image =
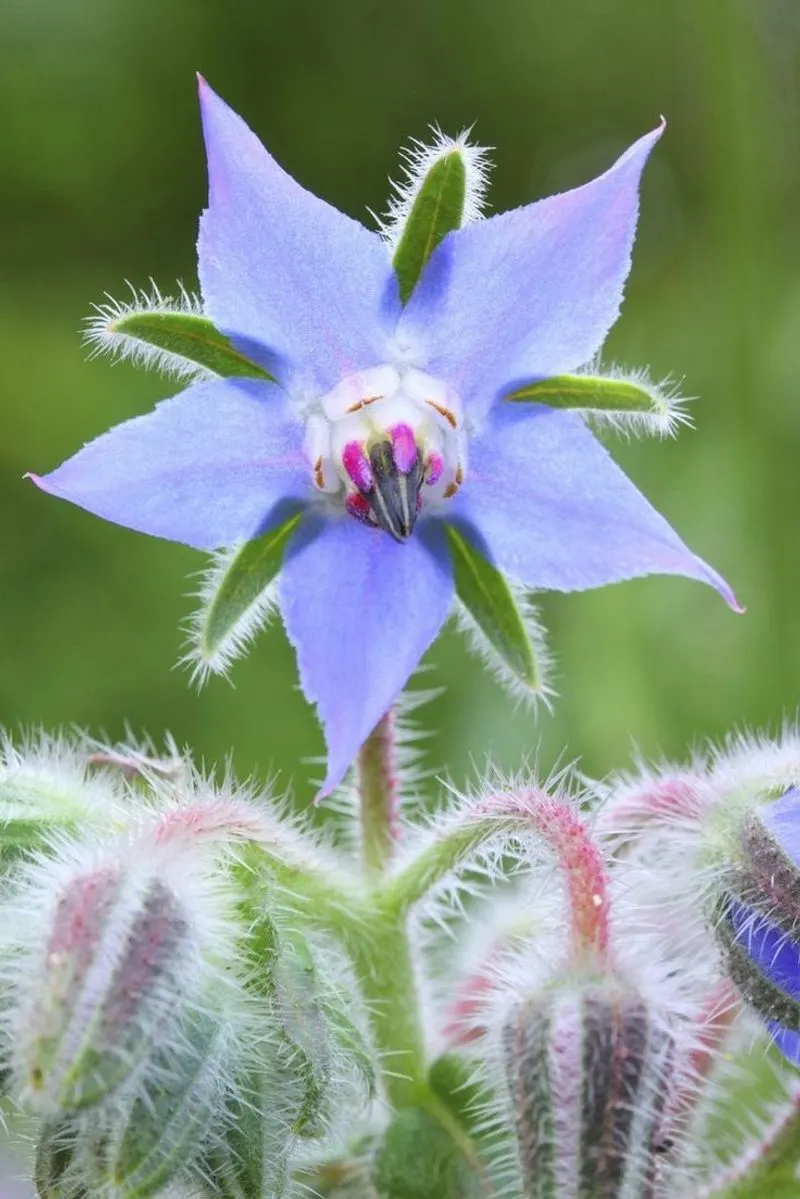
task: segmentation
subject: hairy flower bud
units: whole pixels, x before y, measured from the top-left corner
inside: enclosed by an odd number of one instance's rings
[[[49,911],[43,913],[40,944],[27,946],[16,981],[16,1005],[12,1015],[12,1066],[25,1100],[38,1112],[57,1114],[90,1107],[118,1088],[148,1060],[154,1041],[186,1006],[196,977],[197,948],[190,915],[168,882],[149,870],[126,870],[121,863],[107,863],[67,878],[47,900]]]
[[[714,915],[714,929],[725,956],[728,971],[745,999],[765,1020],[781,1050],[796,1064],[800,1064],[800,789],[791,789],[779,798],[749,810],[739,823],[735,856],[723,869]]]
[[[671,1034],[644,998],[607,979],[570,988],[562,986],[524,998],[509,1011],[502,1030],[504,1066],[517,1138],[525,1199],[554,1199],[561,1196],[590,1199],[649,1199],[658,1171],[659,1130],[670,1087],[675,1045]]]

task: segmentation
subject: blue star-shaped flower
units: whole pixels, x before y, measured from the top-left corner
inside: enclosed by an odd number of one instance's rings
[[[328,744],[327,793],[340,781],[359,747],[398,695],[448,616],[455,589],[443,521],[456,522],[502,571],[530,589],[587,589],[652,572],[680,574],[708,582],[735,603],[723,580],[691,552],[623,474],[576,414],[503,399],[519,385],[572,371],[594,357],[618,313],[635,233],[640,173],[660,129],[637,141],[606,173],[585,186],[470,225],[449,234],[434,252],[407,304],[402,307],[385,240],[306,191],[280,168],[238,116],[201,82],[201,100],[210,175],[209,207],[202,218],[198,248],[204,311],[221,331],[278,381],[219,379],[194,384],[147,415],[118,425],[38,482],[42,488],[121,525],[207,550],[251,539],[283,517],[288,502],[305,506],[305,514],[289,546],[279,584],[280,611],[297,654],[303,691],[317,706]]]

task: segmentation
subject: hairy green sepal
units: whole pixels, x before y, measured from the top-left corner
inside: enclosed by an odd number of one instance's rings
[[[269,532],[246,543],[231,561],[204,613],[199,638],[201,654],[205,657],[213,656],[252,606],[257,602],[280,571],[288,541],[300,521],[301,514],[297,512]]]
[[[460,226],[463,219],[466,195],[466,165],[461,151],[454,147],[436,161],[428,172],[415,198],[393,257],[393,265],[398,278],[401,300],[404,304],[408,301],[430,256],[445,236]]]
[[[425,1107],[406,1107],[397,1112],[387,1130],[382,1144],[376,1155],[373,1167],[373,1184],[380,1199],[480,1199],[487,1194],[480,1168],[474,1155],[469,1154],[467,1137],[462,1142]]]
[[[506,579],[453,525],[447,525],[447,533],[453,561],[456,590],[459,599],[474,622],[502,663],[525,687],[533,691],[541,690],[543,683],[542,671],[536,650]]]
[[[221,377],[245,377],[272,380],[271,375],[235,348],[228,338],[218,331],[210,320],[198,314],[176,311],[148,310],[119,315],[108,326],[109,332],[135,339],[155,348],[193,363]]]
[[[662,417],[666,414],[665,405],[659,406],[653,392],[633,381],[608,377],[584,375],[560,375],[529,384],[508,395],[507,399],[516,402],[540,403],[558,409],[574,409],[610,414],[630,414],[643,413]]]

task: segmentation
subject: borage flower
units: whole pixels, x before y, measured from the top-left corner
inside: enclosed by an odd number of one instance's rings
[[[418,280],[398,279],[384,235],[370,231],[303,189],[280,168],[241,120],[201,81],[200,95],[209,165],[210,195],[198,242],[202,311],[259,378],[219,377],[195,383],[151,413],[113,428],[37,483],[41,488],[122,525],[209,551],[249,542],[263,534],[286,532],[277,596],[307,699],[316,703],[329,748],[325,794],[340,781],[359,747],[395,700],[448,616],[454,597],[454,548],[530,589],[580,590],[654,572],[686,575],[711,584],[736,605],[723,580],[691,552],[613,462],[571,407],[562,376],[591,361],[618,313],[634,238],[640,173],[661,128],[640,139],[601,177],[575,190],[453,230],[436,246]],[[441,143],[438,159],[453,151],[474,168],[465,143]]]

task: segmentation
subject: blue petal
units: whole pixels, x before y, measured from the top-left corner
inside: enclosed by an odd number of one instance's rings
[[[735,901],[730,901],[727,916],[736,935],[736,939],[760,972],[791,999],[800,1000],[800,945],[791,939],[784,930],[774,925],[745,905]]]
[[[767,1021],[767,1027],[777,1048],[791,1064],[800,1067],[800,1033],[787,1029],[773,1021]]]
[[[662,132],[663,125],[634,144],[606,173],[584,186],[468,226],[449,235],[433,255],[400,323],[412,344],[429,345],[430,356],[425,369],[446,379],[475,411],[486,409],[496,396],[525,381],[574,370],[595,356],[618,314],[629,269],[638,211],[638,185],[649,151]]]
[[[250,538],[266,527],[285,502],[309,497],[309,468],[302,451],[302,430],[286,407],[285,397],[275,386],[255,380],[218,380],[194,385],[172,399],[160,403],[152,413],[122,423],[96,439],[46,477],[31,476],[40,488],[110,521],[149,534],[208,550]]]
[[[419,525],[407,544],[399,544],[383,531],[369,529],[347,515],[325,521],[309,516],[290,545],[281,578],[280,604],[288,635],[297,652],[302,688],[308,700],[316,703],[328,747],[327,773],[320,794],[327,795],[340,782],[370,732],[395,701],[447,617],[453,593],[452,570],[440,529],[432,521]]]
[[[784,852],[795,864],[800,865],[800,790],[792,788],[778,799],[763,805],[759,810],[759,817],[781,846]]]
[[[566,591],[590,588],[650,573],[680,574],[709,583],[735,608],[737,601],[722,578],[686,548],[678,536],[623,473],[577,415],[542,407],[500,403],[489,413],[484,427],[471,445],[465,485],[451,504],[452,517],[473,527],[498,566],[528,587]]]
[[[209,206],[202,219],[198,244],[199,272],[205,308],[214,322],[288,386],[326,391],[341,378],[357,370],[387,361],[387,328],[392,329],[397,310],[396,289],[385,244],[378,236],[304,189],[276,163],[242,120],[201,80],[200,97],[209,169]]]

